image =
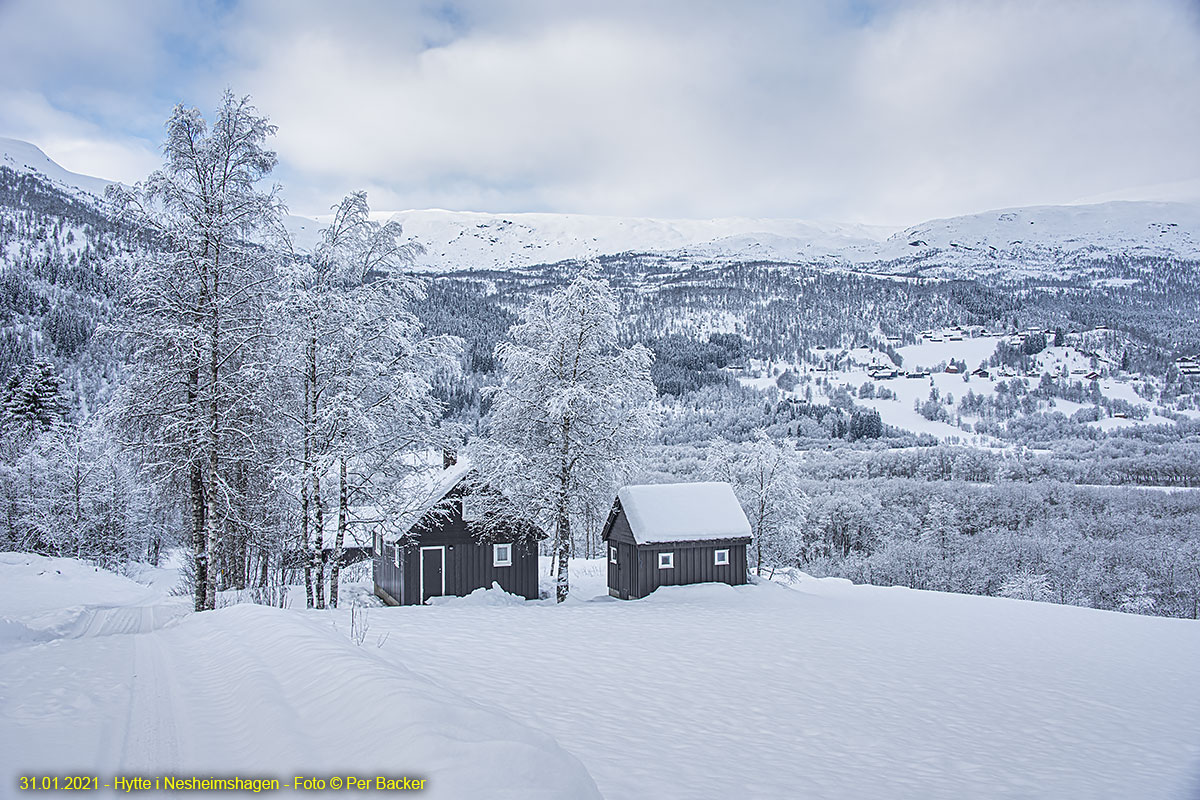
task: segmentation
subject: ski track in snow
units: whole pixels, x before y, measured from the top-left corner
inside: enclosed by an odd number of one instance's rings
[[[95,775],[108,782],[118,775],[276,777],[286,785],[293,776],[381,775],[429,778],[428,797],[595,798],[600,796],[584,768],[546,736],[488,707],[439,688],[401,666],[380,660],[375,648],[356,648],[332,618],[244,604],[200,615],[187,615],[185,599],[160,597],[157,605],[119,605],[145,599],[145,587],[62,560],[2,554],[0,558],[0,616],[7,617],[0,638],[0,752],[5,753],[3,787],[13,786],[17,775]],[[71,578],[77,594],[98,587],[118,605],[48,610]],[[14,621],[9,614],[20,607],[27,612]],[[44,561],[62,570],[41,569]],[[36,626],[57,619],[57,627]]]

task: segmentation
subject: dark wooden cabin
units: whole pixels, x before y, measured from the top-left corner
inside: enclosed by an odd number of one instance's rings
[[[530,599],[538,598],[538,564],[537,541],[545,535],[533,525],[510,527],[504,533],[483,535],[472,522],[464,520],[464,499],[470,516],[470,499],[466,479],[470,470],[467,465],[449,465],[434,481],[423,504],[410,516],[414,521],[404,532],[395,538],[376,537],[373,570],[375,593],[388,605],[416,605],[438,596],[465,596],[480,588],[489,588],[496,582],[504,591]]]
[[[714,582],[741,585],[747,582],[747,546],[751,540],[750,525],[729,483],[685,483],[673,484],[626,486],[620,489],[602,533],[608,547],[608,594],[623,599],[643,598],[661,586]]]

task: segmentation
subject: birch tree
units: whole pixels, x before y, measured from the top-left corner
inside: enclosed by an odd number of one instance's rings
[[[555,531],[556,600],[565,601],[569,590],[569,563],[573,550],[572,523],[602,502],[610,504],[616,490],[643,453],[658,424],[650,375],[652,353],[642,345],[623,348],[617,345],[617,301],[607,282],[586,272],[560,290],[532,302],[495,352],[503,370],[503,382],[495,391],[488,423],[489,435],[473,442],[469,450],[479,483],[495,490],[491,497],[504,498],[504,504],[493,517],[502,517],[516,509],[545,529]]]
[[[300,436],[294,463],[300,465],[299,493],[302,549],[306,552],[305,579],[308,604],[322,609],[326,604],[325,577],[330,564],[328,604],[337,606],[339,565],[349,526],[369,521],[355,518],[357,508],[369,507],[377,518],[396,504],[393,494],[401,476],[415,464],[404,456],[437,442],[442,408],[432,395],[431,376],[456,367],[459,347],[451,337],[423,337],[418,319],[408,310],[423,297],[421,284],[403,271],[422,250],[417,244],[403,241],[401,224],[371,222],[365,192],[355,192],[339,203],[312,257],[296,259],[283,273],[282,316],[290,330],[280,341],[288,351],[283,358],[299,387],[299,412],[291,414]],[[329,505],[323,484],[331,481],[337,504],[332,558],[326,558],[325,535]]]
[[[276,188],[264,189],[259,186],[276,165],[276,155],[264,145],[276,129],[244,98],[226,91],[211,128],[197,109],[177,105],[167,122],[163,166],[131,191],[116,188],[110,196],[146,242],[148,252],[122,261],[127,313],[118,327],[129,356],[131,375],[123,394],[130,443],[141,447],[146,462],[164,482],[183,487],[189,515],[197,610],[215,608],[218,551],[247,482],[239,477],[260,462],[254,430],[265,366],[265,298],[272,279],[272,249],[263,245],[279,230],[280,207]]]
[[[796,452],[772,440],[762,431],[757,431],[753,441],[739,445],[724,441],[718,446],[708,470],[713,478],[731,483],[751,525],[756,574],[761,576],[764,566],[771,569],[796,564],[802,545],[802,523],[809,503],[800,487]]]

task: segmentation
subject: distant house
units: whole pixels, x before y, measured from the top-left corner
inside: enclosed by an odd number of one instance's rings
[[[1101,377],[1100,373],[1095,371],[1091,371],[1086,373],[1083,377],[1087,380],[1092,381],[1097,381]]]
[[[546,536],[532,524],[508,526],[487,535],[473,518],[471,495],[467,489],[468,465],[449,463],[444,470],[427,481],[419,495],[416,508],[407,517],[413,522],[396,537],[376,536],[373,574],[375,594],[389,605],[416,605],[438,596],[464,596],[479,588],[487,588],[496,583],[507,592],[530,599],[538,597],[538,566],[537,541]]]
[[[716,582],[739,585],[747,583],[747,546],[751,540],[750,525],[729,483],[710,482],[627,486],[619,490],[602,533],[608,547],[608,594],[623,599],[643,598],[661,586]]]
[[[957,374],[961,372],[960,368],[956,364],[951,363],[945,368],[945,372],[951,374]]]
[[[975,377],[984,378],[989,378],[990,374],[988,370],[982,367],[980,367],[972,372],[971,375]]]

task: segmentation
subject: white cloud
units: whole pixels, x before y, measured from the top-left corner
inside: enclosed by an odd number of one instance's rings
[[[161,160],[155,143],[117,134],[80,117],[53,107],[40,93],[0,88],[0,118],[8,122],[0,134],[34,143],[59,165],[73,172],[131,184],[142,179],[160,164]]]
[[[136,16],[144,4],[115,4],[112,19],[95,21],[108,43],[83,42],[61,66],[37,55],[49,34],[36,33],[0,66],[23,62],[0,86],[39,94],[65,117],[24,127],[46,138],[101,141],[85,159],[139,169],[148,138],[176,100],[210,108],[226,84],[248,93],[279,127],[280,175],[295,211],[319,213],[346,191],[366,186],[375,205],[681,216],[791,216],[907,224],[923,219],[1016,204],[1049,203],[1200,177],[1200,22],[1187,2],[946,2],[854,4],[596,3],[477,0],[449,6],[359,2],[337,4],[259,0],[222,12],[203,5]],[[0,20],[34,26],[38,5],[19,3]],[[15,106],[0,102],[0,134],[13,129]],[[74,43],[85,37],[90,20],[56,33]]]

